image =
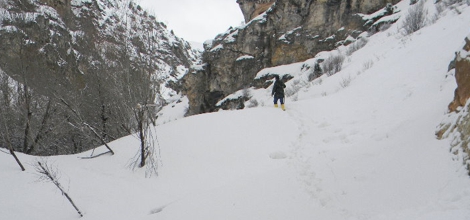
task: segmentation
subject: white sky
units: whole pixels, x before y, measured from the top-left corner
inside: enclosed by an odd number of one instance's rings
[[[201,43],[209,39],[213,39],[217,34],[225,32],[230,26],[238,26],[244,21],[242,13],[238,5],[235,0],[136,0],[134,1],[152,13],[156,15],[158,21],[164,22],[168,27],[169,30],[173,30],[176,35],[183,38],[187,41],[197,42]]]

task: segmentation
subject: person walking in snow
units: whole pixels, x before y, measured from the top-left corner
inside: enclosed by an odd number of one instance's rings
[[[274,107],[277,108],[278,106],[278,100],[280,100],[282,110],[286,111],[285,110],[284,99],[284,88],[286,88],[286,85],[280,80],[279,75],[275,75],[275,79],[276,79],[274,83],[272,92],[272,96],[274,96]]]

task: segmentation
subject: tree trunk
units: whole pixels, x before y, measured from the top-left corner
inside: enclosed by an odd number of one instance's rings
[[[107,122],[108,118],[106,114],[106,107],[104,101],[101,106],[101,114],[102,130],[102,138],[106,141],[108,140],[107,129]]]
[[[24,167],[17,156],[16,155],[13,149],[10,138],[8,130],[8,126],[7,125],[4,117],[3,116],[3,120],[5,124],[6,139],[8,146],[10,154],[12,155],[17,163],[20,167],[22,171],[25,171],[25,169]]]
[[[25,168],[24,167],[16,155],[12,147],[10,142],[8,143],[9,145],[9,151],[10,153],[14,158],[17,163],[20,167],[22,171],[25,171]]]
[[[46,109],[46,112],[45,112],[42,120],[40,129],[39,129],[35,138],[32,144],[28,148],[26,152],[26,154],[30,154],[34,152],[36,147],[36,146],[43,137],[43,133],[46,134],[48,133],[43,131],[46,129],[47,122],[50,116],[51,103],[52,101],[53,100],[49,99]]]
[[[25,83],[23,87],[24,89],[25,106],[26,116],[26,123],[24,131],[23,150],[25,153],[28,151],[28,142],[30,130],[32,113],[31,110],[31,98],[29,93],[28,88]]]
[[[141,143],[141,160],[140,167],[144,167],[146,162],[146,151],[145,147],[146,143],[144,129],[144,109],[142,108],[138,108],[138,122],[139,136]]]

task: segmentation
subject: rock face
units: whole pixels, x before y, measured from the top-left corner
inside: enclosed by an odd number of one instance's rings
[[[189,74],[183,78],[184,93],[188,95],[190,103],[189,114],[195,114],[217,110],[215,104],[222,98],[238,90],[252,86],[254,76],[263,68],[304,61],[315,56],[318,52],[333,49],[339,45],[349,43],[346,39],[355,38],[370,27],[373,21],[364,20],[362,14],[369,14],[388,7],[381,16],[386,16],[393,12],[391,4],[399,3],[399,0],[283,0],[272,1],[260,0],[256,1],[250,0],[237,0],[247,22],[245,26],[230,29],[225,33],[218,35],[214,40],[206,42],[203,56],[204,68],[196,74]],[[260,15],[255,17],[259,12],[264,11],[267,5],[271,5],[269,9]],[[200,84],[191,84],[197,81],[204,81]],[[196,80],[192,78],[199,78],[204,80]]]
[[[470,176],[470,101],[469,103],[470,95],[470,35],[468,35],[465,40],[466,43],[462,50],[456,53],[455,64],[455,75],[457,83],[457,88],[455,91],[455,95],[454,99],[449,106],[450,114],[448,115],[450,120],[441,124],[436,134],[439,139],[446,138],[452,138],[451,143],[451,151],[456,155],[458,160],[460,160],[465,164]]]
[[[451,138],[451,147],[450,151],[457,157],[455,159],[460,161],[466,166],[469,176],[470,174],[470,113],[470,106],[466,105],[460,112],[456,113],[452,113],[449,117],[451,121],[441,124],[438,128],[436,135],[438,139]]]
[[[274,4],[275,0],[237,0],[237,1],[244,16],[245,22],[248,22],[257,16],[261,14],[271,7]]]
[[[457,54],[455,62],[455,75],[457,84],[457,88],[455,91],[455,95],[454,100],[449,106],[449,111],[456,111],[457,108],[465,105],[467,101],[470,97],[470,38],[468,37],[465,39],[466,43],[463,49],[459,52]]]
[[[158,22],[138,5],[125,3],[125,1],[80,1],[62,0],[40,0],[36,3],[24,0],[12,1],[0,8],[0,53],[8,56],[0,56],[0,68],[8,75],[20,81],[21,68],[34,69],[34,74],[29,71],[22,71],[30,77],[30,81],[43,80],[43,85],[54,75],[61,77],[65,75],[71,86],[79,88],[85,86],[83,75],[97,68],[97,62],[115,61],[114,66],[122,65],[130,59],[134,61],[139,54],[151,60],[153,64],[148,66],[150,72],[154,73],[164,80],[170,79],[179,74],[177,66],[188,68],[197,60],[196,53],[192,51],[188,43],[178,38],[168,31],[163,23]],[[23,68],[16,64],[23,63]],[[20,62],[26,59],[30,62]]]

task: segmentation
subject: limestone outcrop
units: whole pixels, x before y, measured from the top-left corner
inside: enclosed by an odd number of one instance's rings
[[[370,28],[373,21],[365,20],[363,15],[370,14],[382,9],[383,13],[374,19],[393,14],[393,9],[392,5],[400,1],[398,0],[308,0],[237,0],[247,22],[244,26],[230,29],[213,40],[206,42],[203,57],[204,66],[202,70],[198,70],[196,75],[189,74],[182,79],[184,86],[183,92],[189,97],[190,106],[188,114],[195,114],[217,110],[216,104],[218,100],[234,92],[244,88],[253,86],[253,79],[257,72],[264,68],[304,61],[315,56],[318,52],[331,50],[340,45],[351,43],[346,39],[355,39],[362,33]],[[203,79],[204,83],[195,85],[190,83],[195,76]],[[271,7],[264,11],[267,4]],[[263,10],[262,14],[256,15]]]
[[[237,1],[244,16],[245,22],[248,22],[257,16],[261,14],[267,10],[274,4],[275,0],[237,0]]]
[[[457,88],[455,91],[455,95],[454,99],[449,106],[450,114],[446,115],[449,117],[438,127],[436,134],[439,139],[447,138],[451,138],[451,151],[456,155],[456,159],[462,161],[466,166],[470,175],[470,96],[470,35],[468,35],[465,40],[466,44],[460,51],[456,53],[456,57],[453,63],[455,63],[455,76],[457,84]]]
[[[468,37],[465,39],[466,43],[463,49],[458,52],[455,61],[455,75],[457,84],[457,88],[455,91],[455,96],[453,102],[449,106],[449,111],[455,111],[459,107],[463,107],[466,103],[470,96],[470,38]]]

